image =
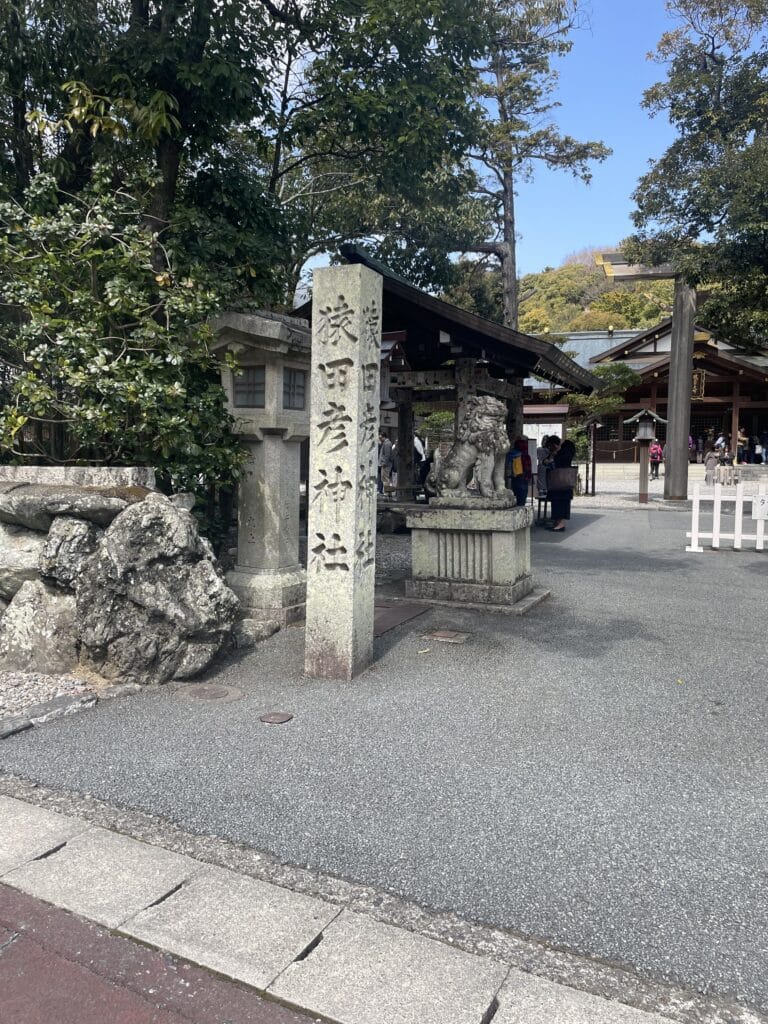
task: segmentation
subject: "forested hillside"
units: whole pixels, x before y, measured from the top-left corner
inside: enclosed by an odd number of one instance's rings
[[[581,331],[648,327],[671,314],[673,283],[669,281],[614,285],[595,264],[593,250],[585,250],[570,257],[558,268],[549,267],[538,273],[524,275],[520,282],[520,307],[519,330],[535,334]],[[461,262],[458,283],[444,294],[447,300],[497,322],[503,322],[503,309],[501,295],[501,278],[499,272],[480,263],[466,260]]]

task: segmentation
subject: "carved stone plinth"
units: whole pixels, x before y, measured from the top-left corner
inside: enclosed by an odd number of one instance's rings
[[[501,508],[468,507],[465,502],[462,507],[430,507],[408,513],[407,524],[412,530],[412,578],[406,582],[406,596],[427,600],[508,607],[525,597],[533,590],[530,553],[530,529],[533,519],[532,509],[525,507]]]
[[[240,601],[243,617],[263,621],[277,621],[283,626],[302,620],[305,612],[306,588],[306,573],[300,565],[294,567],[260,571],[247,566],[237,566],[225,575],[227,584],[234,592]]]

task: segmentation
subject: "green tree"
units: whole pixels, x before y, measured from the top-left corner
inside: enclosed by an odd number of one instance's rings
[[[602,381],[602,386],[599,390],[588,395],[575,393],[568,394],[566,400],[571,411],[580,415],[575,418],[576,423],[590,417],[606,416],[619,410],[624,403],[624,397],[628,389],[641,383],[641,376],[627,364],[619,361],[596,366],[591,372]]]
[[[475,180],[470,171],[455,168],[476,133],[480,116],[469,99],[477,77],[473,63],[483,49],[482,21],[472,0],[449,0],[440,4],[417,0],[406,7],[394,0],[337,0],[329,5],[327,30],[308,34],[299,27],[287,27],[271,54],[273,89],[270,116],[251,133],[254,149],[268,170],[269,189],[286,217],[290,236],[285,272],[288,294],[292,293],[308,258],[337,250],[343,241],[363,241],[379,256],[418,283],[434,284],[452,276],[448,254],[483,230],[463,208],[463,197]]]
[[[276,235],[270,258],[281,242],[272,203],[266,195],[262,169],[252,168],[225,147],[230,135],[242,121],[263,118],[267,109],[265,60],[275,22],[263,3],[201,0],[119,0],[108,3],[40,0],[6,0],[0,11],[10,31],[0,35],[0,51],[6,43],[6,61],[0,61],[0,192],[19,198],[36,172],[53,173],[64,193],[75,194],[88,183],[95,162],[110,166],[116,182],[150,174],[154,185],[145,195],[144,221],[181,260],[186,247],[174,243],[172,220],[183,210],[183,242],[197,241],[194,260],[204,257],[215,270],[222,290],[229,283],[268,300],[274,293],[273,283],[259,269],[271,232]],[[227,271],[221,274],[220,252],[227,252]],[[160,269],[165,259],[159,245],[154,254]],[[211,238],[211,252],[206,253],[204,242]],[[237,160],[239,174],[230,172]],[[241,230],[234,230],[241,215]]]
[[[590,163],[606,159],[611,152],[602,142],[582,142],[561,133],[552,119],[552,112],[560,105],[552,99],[558,76],[551,61],[568,53],[573,46],[569,34],[578,21],[579,0],[491,0],[489,55],[483,69],[480,97],[492,114],[487,118],[481,144],[473,155],[484,172],[480,192],[493,207],[495,234],[472,247],[473,252],[484,253],[498,261],[502,279],[503,323],[516,329],[519,315],[516,249],[516,189],[520,181],[531,179],[536,163],[568,171],[588,183],[591,177]]]
[[[498,323],[502,322],[501,278],[498,269],[488,268],[484,261],[463,259],[457,262],[454,269],[454,280],[441,297],[450,303]]]
[[[518,326],[521,331],[531,334],[542,334],[550,331],[552,324],[552,318],[549,312],[544,306],[536,305],[528,305],[520,317]]]
[[[624,326],[641,328],[652,326],[671,314],[673,299],[673,281],[656,281],[639,283],[614,289],[603,293],[590,304],[590,311],[611,314],[614,318],[613,322],[616,327]]]
[[[18,197],[35,171],[50,171],[71,194],[84,185],[95,160],[112,163],[117,179],[151,168],[155,183],[146,203],[145,222],[181,260],[189,249],[208,260],[223,285],[263,303],[275,300],[275,287],[289,301],[302,266],[310,256],[337,248],[339,241],[405,235],[405,248],[389,246],[395,256],[417,268],[425,258],[434,276],[449,274],[444,240],[446,215],[452,216],[466,177],[442,172],[463,154],[479,118],[469,98],[484,37],[473,0],[417,0],[406,8],[392,0],[242,0],[115,0],[109,4],[5,0],[4,71],[0,69],[0,185]],[[454,216],[460,241],[469,230]],[[279,281],[262,271],[267,263],[276,269]]]
[[[606,331],[613,328],[618,329],[625,329],[628,325],[623,315],[608,311],[598,309],[593,306],[570,319],[567,326],[568,330],[573,332]]]
[[[200,479],[231,477],[237,462],[218,382],[199,323],[223,302],[271,304],[291,293],[295,273],[332,225],[340,240],[359,230],[392,232],[398,194],[417,212],[428,189],[442,189],[446,209],[456,195],[457,179],[441,182],[441,167],[462,152],[476,116],[467,98],[481,37],[471,0],[419,1],[407,9],[391,0],[219,0],[80,0],[4,0],[0,13],[0,179],[3,306],[0,315],[8,405],[2,424],[4,451],[16,458],[150,462],[185,486]],[[427,251],[414,238],[410,258],[414,262]]]
[[[0,204],[0,306],[7,314],[0,326],[0,352],[6,380],[6,402],[0,414],[0,451],[16,460],[153,465],[174,488],[200,492],[213,482],[233,482],[244,456],[229,430],[217,364],[209,352],[207,318],[218,309],[218,298],[204,275],[178,274],[170,253],[161,269],[153,262],[156,247],[142,220],[154,183],[132,193],[112,186],[108,169],[95,165],[89,185],[77,196],[64,196],[52,175],[35,176],[22,203],[10,201]]]
[[[752,350],[765,344],[768,336],[768,162],[768,8],[767,0],[677,0],[666,4],[678,25],[660,39],[655,58],[667,66],[667,78],[646,92],[643,103],[653,115],[664,111],[679,133],[671,146],[640,181],[634,196],[637,207],[634,218],[639,233],[625,246],[629,258],[654,264],[668,261],[707,296],[697,315],[699,321],[736,344]]]
[[[596,267],[591,250],[588,257],[570,258],[560,267],[526,275],[519,282],[520,315],[518,325],[521,330],[534,334],[615,328],[642,328],[650,326],[669,316],[672,304],[673,285],[668,280],[615,285]],[[456,265],[456,281],[444,294],[448,300],[499,323],[503,323],[502,282],[499,270],[487,267],[479,261],[463,260]]]

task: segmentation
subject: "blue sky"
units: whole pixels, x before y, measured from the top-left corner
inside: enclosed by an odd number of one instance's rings
[[[605,163],[594,165],[594,175],[589,187],[565,173],[536,168],[534,182],[520,184],[517,205],[519,273],[537,272],[547,266],[559,266],[567,255],[583,248],[610,245],[631,233],[631,195],[650,158],[659,157],[675,136],[664,114],[651,118],[640,105],[644,89],[665,77],[664,67],[646,59],[661,35],[674,24],[665,11],[664,0],[590,0],[589,26],[573,34],[573,51],[560,63],[560,109],[553,113],[561,130],[582,140],[601,140],[615,151]]]

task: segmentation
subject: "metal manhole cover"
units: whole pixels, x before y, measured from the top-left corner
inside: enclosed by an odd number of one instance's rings
[[[292,720],[294,716],[289,713],[277,712],[273,712],[262,715],[259,720],[263,723],[268,724],[284,724]]]
[[[175,687],[174,695],[188,699],[206,701],[214,701],[225,703],[241,699],[244,695],[244,691],[233,687],[211,684],[191,684]]]
[[[464,644],[470,636],[470,633],[447,629],[442,629],[424,635],[424,639],[437,641],[454,644]]]

